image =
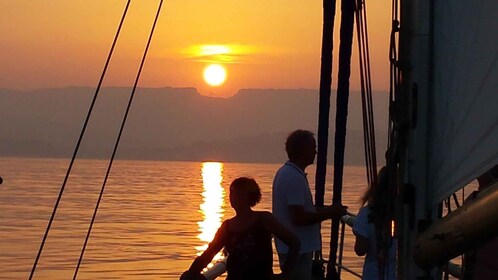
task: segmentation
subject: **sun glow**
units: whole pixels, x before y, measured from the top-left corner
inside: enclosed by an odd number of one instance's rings
[[[243,60],[258,51],[256,47],[247,45],[236,45],[232,44],[228,45],[211,45],[207,44],[205,45],[193,45],[187,48],[182,51],[185,56],[190,60],[198,62],[207,63],[224,63],[224,64],[241,63],[245,61]]]
[[[198,53],[203,56],[216,55],[225,55],[231,53],[231,51],[229,47],[224,45],[205,45],[198,47]]]
[[[206,83],[212,86],[219,86],[225,82],[226,78],[226,71],[224,67],[219,64],[212,64],[208,66],[204,69],[204,71],[203,76]]]

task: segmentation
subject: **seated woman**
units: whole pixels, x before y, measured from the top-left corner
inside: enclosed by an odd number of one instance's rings
[[[363,280],[380,280],[396,280],[396,244],[395,240],[391,238],[387,238],[389,248],[385,254],[378,245],[378,240],[382,240],[381,236],[385,229],[381,228],[382,218],[386,214],[384,213],[385,206],[383,200],[386,197],[388,185],[387,168],[384,167],[379,171],[377,184],[372,184],[362,198],[362,206],[353,224],[353,232],[356,238],[354,248],[357,255],[362,256],[366,255],[363,268],[362,277]],[[391,226],[389,223],[387,226]]]
[[[300,244],[299,239],[276,220],[270,212],[251,210],[261,200],[261,192],[259,186],[253,178],[241,177],[234,180],[230,186],[230,204],[237,214],[232,218],[224,221],[206,251],[193,262],[188,271],[182,274],[181,280],[199,279],[200,273],[211,261],[216,254],[224,247],[228,253],[227,266],[227,280],[261,279],[285,279],[294,265],[298,255]],[[273,256],[271,239],[273,234],[289,246],[289,261],[280,274],[274,275],[272,270],[273,262]]]

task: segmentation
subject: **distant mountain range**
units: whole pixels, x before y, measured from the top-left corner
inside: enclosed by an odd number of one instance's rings
[[[136,93],[118,151],[117,158],[124,159],[172,160],[179,161],[272,162],[286,161],[284,146],[285,139],[289,132],[297,128],[309,129],[316,132],[318,113],[318,91],[313,89],[243,89],[231,98],[217,98],[202,96],[193,88],[139,88]],[[83,87],[70,87],[27,91],[0,89],[0,157],[71,157],[92,99],[95,89]],[[109,158],[112,150],[130,94],[131,88],[103,88],[98,98],[78,155],[85,158]],[[351,92],[349,107],[346,158],[346,164],[359,165],[364,163],[362,122],[360,96],[359,92]],[[387,93],[377,91],[374,95],[374,109],[376,113],[376,134],[378,155],[383,157],[386,141],[387,115]],[[331,99],[331,127],[329,131],[329,163],[333,161],[333,149],[335,109],[335,98]]]

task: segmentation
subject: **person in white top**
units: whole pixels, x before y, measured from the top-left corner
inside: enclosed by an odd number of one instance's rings
[[[396,280],[396,240],[392,238],[383,242],[389,242],[387,245],[388,249],[386,254],[381,253],[381,249],[378,245],[378,235],[375,224],[385,215],[382,212],[384,202],[382,200],[386,197],[387,185],[387,167],[382,167],[378,174],[378,183],[375,185],[372,184],[362,197],[362,206],[353,224],[353,232],[355,236],[355,243],[354,250],[358,256],[365,256],[362,275],[363,280]],[[379,261],[384,264],[379,266]]]
[[[298,236],[301,242],[300,254],[294,270],[290,273],[289,280],[307,280],[311,279],[312,267],[312,256],[313,252],[321,249],[321,239],[319,223],[324,220],[334,218],[339,218],[345,214],[347,207],[340,205],[334,205],[320,209],[320,211],[316,211],[313,202],[312,195],[305,172],[306,167],[314,163],[316,152],[316,141],[312,132],[305,130],[296,130],[289,135],[286,142],[285,147],[289,160],[278,170],[273,181],[272,198],[272,207],[274,216],[285,226]],[[280,240],[276,237],[275,241],[281,267],[284,267],[287,259],[288,247]]]

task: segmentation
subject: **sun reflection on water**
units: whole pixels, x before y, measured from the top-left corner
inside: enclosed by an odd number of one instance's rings
[[[200,210],[203,215],[203,221],[198,222],[200,234],[197,237],[206,244],[196,247],[199,256],[207,247],[209,242],[211,242],[214,237],[216,232],[221,225],[224,214],[223,206],[225,205],[225,192],[221,184],[223,179],[223,163],[217,162],[204,162],[202,165],[202,171],[203,186],[204,190],[202,194],[203,198],[203,202],[200,206]],[[219,260],[222,256],[221,252],[216,255],[213,261]]]

